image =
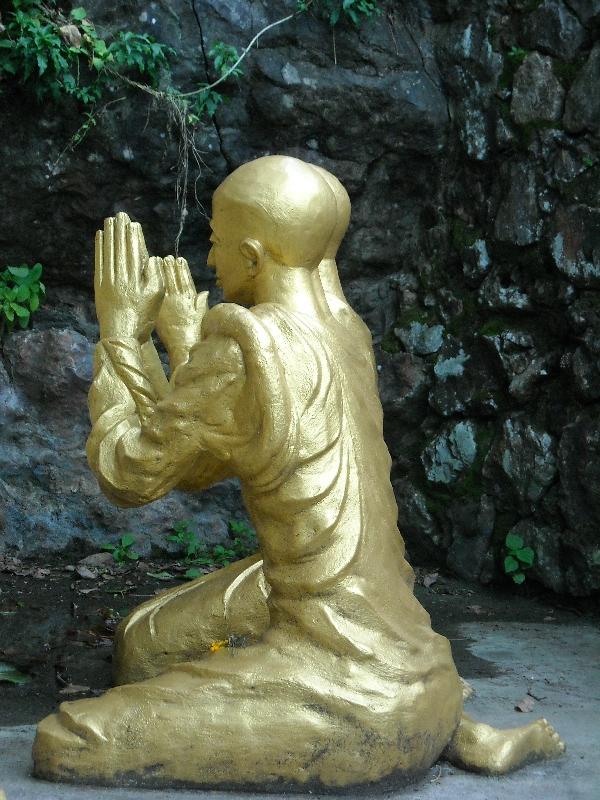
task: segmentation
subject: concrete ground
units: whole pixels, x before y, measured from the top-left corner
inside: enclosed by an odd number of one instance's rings
[[[567,745],[567,753],[558,760],[529,766],[501,779],[489,778],[463,772],[445,763],[434,766],[420,783],[384,794],[388,797],[417,798],[421,800],[498,800],[508,798],[531,800],[591,800],[600,797],[600,631],[592,624],[575,621],[571,623],[466,622],[457,627],[454,647],[458,668],[476,690],[466,709],[475,717],[498,726],[511,727],[544,716],[554,725]],[[32,778],[30,752],[35,726],[0,727],[0,788],[9,800],[156,800],[198,798],[231,800],[231,793],[95,788],[46,783]],[[470,677],[468,664],[488,665],[490,677]],[[514,706],[527,696],[535,705],[531,713],[519,713]],[[375,797],[383,793],[375,787],[365,795]],[[275,795],[254,794],[247,797],[268,797],[274,799]]]

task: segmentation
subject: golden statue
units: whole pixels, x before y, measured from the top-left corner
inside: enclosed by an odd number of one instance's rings
[[[122,507],[148,504],[176,487],[196,491],[232,475],[240,478],[246,507],[259,535],[260,554],[166,592],[137,608],[120,626],[116,642],[115,679],[120,685],[98,698],[68,702],[40,723],[34,747],[35,774],[46,779],[124,785],[273,788],[342,787],[417,776],[442,756],[465,768],[498,775],[533,760],[559,755],[565,748],[545,719],[512,730],[496,730],[463,714],[463,689],[446,639],[432,631],[429,617],[413,595],[413,576],[397,526],[397,508],[389,479],[390,459],[384,440],[369,330],[345,302],[334,257],[348,225],[350,204],[342,185],[327,172],[289,157],[269,156],[238,167],[214,193],[210,260],[228,302],[206,311],[206,293],[197,295],[185,260],[148,258],[141,229],[124,214],[107,220],[96,240],[96,302],[100,327],[90,405],[93,427],[87,446],[89,462],[107,496]],[[169,354],[173,376],[167,381],[150,336],[155,326]],[[217,643],[236,640],[246,646],[220,648]]]

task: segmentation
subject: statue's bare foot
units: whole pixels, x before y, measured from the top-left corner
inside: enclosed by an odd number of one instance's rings
[[[468,770],[493,775],[498,775],[511,771],[531,762],[558,757],[565,751],[565,746],[551,725],[543,718],[525,726],[508,729],[496,729],[488,725],[476,722],[464,714],[456,733],[442,755],[455,765]]]

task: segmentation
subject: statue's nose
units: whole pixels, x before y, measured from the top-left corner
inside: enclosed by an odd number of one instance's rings
[[[216,269],[216,264],[214,252],[214,246],[212,246],[209,251],[207,258],[207,265],[209,268]]]

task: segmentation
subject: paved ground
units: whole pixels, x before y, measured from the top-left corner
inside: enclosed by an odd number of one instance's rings
[[[457,627],[454,648],[459,669],[477,692],[467,705],[473,716],[500,726],[513,726],[543,715],[555,726],[567,744],[567,754],[556,761],[530,766],[502,779],[491,779],[462,772],[443,763],[433,767],[422,783],[389,793],[385,797],[417,798],[421,800],[497,800],[511,798],[529,800],[595,800],[600,794],[600,633],[595,625],[579,621],[571,623],[482,621],[465,623]],[[114,790],[44,783],[31,778],[30,749],[34,726],[0,727],[0,785],[9,800],[160,800],[198,798],[231,800],[232,794],[213,792]],[[529,692],[536,697],[532,713],[518,713],[514,707]],[[487,673],[492,677],[472,677],[470,663],[479,665],[473,674]],[[382,794],[373,789],[367,796]],[[256,794],[247,797],[268,797]]]

